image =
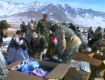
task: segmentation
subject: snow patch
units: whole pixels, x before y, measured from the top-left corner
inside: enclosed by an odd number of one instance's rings
[[[12,28],[8,28],[8,31],[17,31],[17,30]]]
[[[10,42],[12,38],[13,37],[9,37],[7,38],[3,38],[3,42]]]

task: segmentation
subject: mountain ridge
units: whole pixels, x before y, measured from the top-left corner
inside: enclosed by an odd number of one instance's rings
[[[32,19],[32,16],[31,16],[33,13],[33,20],[34,19],[37,21],[41,19],[43,14],[45,13],[49,14],[49,19],[54,20],[58,22],[72,22],[78,25],[85,26],[95,26],[93,27],[97,26],[101,26],[104,27],[105,19],[105,12],[99,11],[95,11],[91,9],[74,8],[73,8],[67,4],[56,4],[56,5],[49,2],[43,3],[37,1],[29,4],[21,3],[13,3],[12,1],[8,2],[10,1],[6,1],[0,0],[0,12],[1,10],[0,16],[0,20],[3,19],[7,19],[9,21],[14,21],[13,18],[15,19],[18,18],[20,19],[16,21],[28,20],[27,21],[31,19]],[[24,17],[21,15],[25,15]],[[30,13],[31,11],[32,13]]]

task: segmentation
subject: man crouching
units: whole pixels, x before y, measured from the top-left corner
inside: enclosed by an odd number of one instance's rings
[[[33,38],[30,43],[32,50],[34,54],[32,54],[34,58],[38,58],[38,59],[42,60],[42,56],[46,54],[47,51],[46,46],[46,41],[45,37],[44,37],[41,35],[34,32],[33,34]]]

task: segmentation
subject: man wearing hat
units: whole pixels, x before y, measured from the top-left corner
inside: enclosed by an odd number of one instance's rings
[[[4,80],[5,78],[9,72],[7,69],[2,69],[7,66],[7,63],[0,49],[0,79],[0,80]],[[1,22],[0,20],[0,47],[1,49],[3,40],[2,38],[5,37],[7,28],[10,26],[7,22],[6,20],[2,20]]]
[[[2,46],[3,41],[3,37],[6,37],[7,30],[10,26],[7,22],[6,20],[2,20],[1,22],[0,20],[0,46]]]
[[[24,37],[25,35],[26,37],[27,26],[25,21],[22,21],[22,24],[20,24],[20,29],[22,32]]]
[[[38,59],[42,60],[42,56],[46,54],[47,49],[46,48],[46,42],[45,38],[41,35],[40,35],[35,32],[33,34],[33,38],[30,43],[34,54],[33,55],[34,58],[38,58]]]
[[[45,14],[43,15],[43,19],[38,22],[37,27],[37,33],[39,33],[43,36],[44,36],[47,42],[49,41],[49,36],[50,32],[47,28],[46,25],[48,16],[49,15]]]
[[[89,44],[89,47],[92,47],[93,43],[98,40],[102,39],[103,34],[102,33],[102,29],[99,25],[99,28],[98,26],[94,33],[94,38],[90,40],[88,44]]]
[[[80,38],[76,36],[76,35],[72,29],[68,28],[64,25],[55,25],[57,24],[53,21],[49,21],[47,22],[47,26],[53,33],[54,31],[58,41],[57,45],[57,48],[59,52],[59,57],[62,59],[63,63],[70,63],[71,60],[74,52],[79,45],[80,47],[81,42]]]
[[[72,23],[69,23],[69,28],[73,29],[71,30],[76,30],[76,25]]]

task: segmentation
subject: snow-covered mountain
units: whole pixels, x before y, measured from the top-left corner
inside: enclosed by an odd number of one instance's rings
[[[61,4],[63,5],[59,4],[55,5],[51,3],[45,2],[47,3],[42,3],[37,1],[29,4],[19,3],[14,3],[10,1],[8,1],[0,0],[0,20],[3,19],[7,19],[8,21],[15,22],[21,22],[22,20],[29,21],[32,19],[35,19],[37,21],[41,19],[44,12],[45,13],[49,14],[49,19],[54,20],[60,22],[72,22],[78,25],[84,26],[87,27],[91,26],[95,27],[100,26],[104,27],[105,25],[105,12],[93,11],[95,10],[90,9],[74,8],[71,7],[67,4]]]

